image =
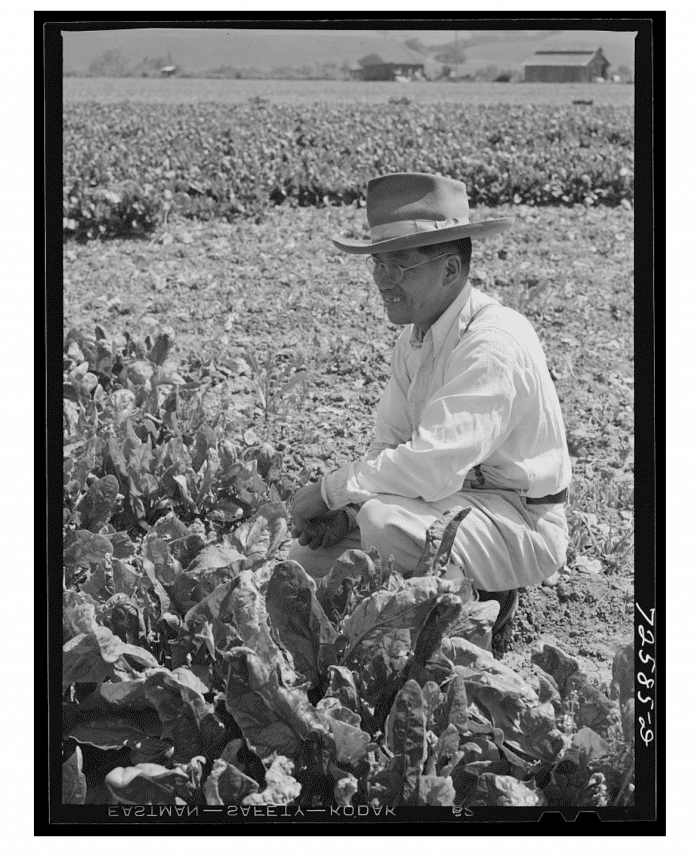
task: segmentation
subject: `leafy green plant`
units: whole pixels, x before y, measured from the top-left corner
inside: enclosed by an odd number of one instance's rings
[[[244,355],[251,368],[257,395],[263,414],[263,432],[267,438],[272,431],[274,419],[303,400],[307,392],[307,375],[305,371],[298,371],[302,358],[297,356],[279,372],[276,371],[276,352],[268,346],[263,364],[259,363],[253,351],[249,348]]]
[[[172,480],[181,476],[174,505],[190,525],[171,512],[149,524],[144,538],[131,542],[114,531],[119,499],[109,471],[95,482],[72,509],[66,525],[66,576],[64,598],[64,748],[63,789],[66,802],[256,804],[548,805],[601,805],[612,800],[608,788],[626,778],[606,757],[609,730],[617,747],[621,724],[607,719],[619,705],[576,710],[573,726],[557,714],[550,697],[540,694],[485,650],[496,613],[474,599],[470,581],[454,583],[442,577],[457,527],[469,509],[450,511],[431,527],[424,552],[410,577],[401,576],[375,552],[347,552],[317,585],[296,562],[272,562],[287,525],[282,500],[262,503],[239,524],[209,541],[197,527],[201,490],[186,480],[189,469],[204,482],[215,445],[211,429],[202,424],[189,442],[174,436],[147,448]],[[572,680],[572,667],[557,648],[544,660],[562,708],[582,685]],[[136,465],[146,460],[132,436],[125,436],[119,469],[135,484]],[[224,473],[239,476],[245,464],[218,442]],[[624,684],[628,656],[616,663],[618,697],[625,707],[631,694]],[[187,463],[183,475],[171,472],[173,455]],[[74,529],[72,520],[83,516],[92,529]],[[96,443],[93,463],[80,466],[100,471]],[[66,473],[76,483],[77,462]]]
[[[550,279],[546,278],[537,279],[528,275],[526,277],[518,267],[513,276],[509,288],[505,290],[505,304],[521,313],[526,315],[533,309],[535,313],[540,314],[544,305],[552,290]],[[494,288],[496,284],[491,284]]]
[[[571,488],[569,525],[572,550],[576,556],[589,551],[602,563],[603,568],[609,571],[620,570],[627,560],[631,561],[635,542],[635,535],[633,525],[634,489],[632,481],[616,481],[612,474],[599,474],[590,482],[578,483]],[[607,516],[607,510],[614,515]]]
[[[202,382],[181,375],[170,355],[173,331],[162,331],[156,339],[138,343],[127,337],[118,347],[99,327],[93,339],[73,330],[66,337],[64,396],[64,525],[98,531],[102,527],[117,527],[133,535],[146,531],[167,514],[174,514],[185,523],[204,520],[210,528],[224,529],[247,518],[265,502],[277,503],[287,499],[293,487],[282,474],[282,456],[268,443],[261,446],[227,438],[221,428],[208,425],[201,404]]]
[[[298,108],[257,98],[235,106],[202,105],[66,104],[64,122],[64,235],[92,239],[127,233],[152,233],[174,215],[207,220],[215,217],[259,219],[273,205],[316,206],[351,204],[362,200],[367,179],[377,173],[408,171],[438,172],[466,182],[471,206],[497,206],[505,203],[563,206],[575,204],[616,206],[633,198],[633,117],[630,107],[595,106],[590,117],[581,105],[538,105],[533,112],[522,105],[465,105],[409,104],[400,99],[381,105],[314,104]]]

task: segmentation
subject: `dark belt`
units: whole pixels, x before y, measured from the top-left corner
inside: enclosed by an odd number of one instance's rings
[[[526,497],[526,503],[531,505],[550,504],[554,504],[566,502],[568,494],[567,487],[557,493],[538,498],[534,498]]]

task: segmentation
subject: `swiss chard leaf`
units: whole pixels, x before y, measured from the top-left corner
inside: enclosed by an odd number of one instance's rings
[[[449,682],[445,701],[441,711],[436,711],[436,724],[453,725],[458,731],[465,732],[468,728],[469,713],[466,688],[463,677],[455,674]]]
[[[143,545],[143,568],[152,582],[159,582],[164,585],[170,586],[182,572],[181,565],[170,553],[167,543],[151,532],[145,539]]]
[[[63,623],[64,629],[69,638],[73,638],[82,633],[90,633],[95,631],[99,625],[96,621],[96,609],[100,605],[90,596],[72,591],[64,591],[63,596]]]
[[[76,507],[81,516],[80,523],[83,528],[95,532],[109,522],[113,513],[119,491],[119,483],[114,475],[108,474],[93,484]]]
[[[273,806],[290,804],[298,798],[302,790],[302,786],[292,776],[294,764],[282,755],[275,755],[266,772],[264,790],[247,795],[242,801],[242,805],[268,805]]]
[[[171,601],[180,612],[185,614],[200,601],[193,597],[192,593],[198,584],[198,580],[183,571],[176,578],[166,592],[156,576],[154,579],[153,587],[160,601],[161,614],[165,614],[169,608],[171,595]]]
[[[212,515],[211,504],[213,501],[213,490],[216,480],[220,473],[220,467],[219,458],[214,448],[209,448],[205,455],[206,468],[203,476],[198,485],[196,493],[194,497],[196,504],[199,509],[205,509],[209,519]],[[217,507],[224,506],[225,502],[218,499],[212,507]],[[226,517],[222,517],[224,522]],[[237,505],[232,507],[236,509]]]
[[[420,805],[435,806],[453,806],[456,793],[450,776],[446,777],[434,775],[424,775],[419,778],[418,788]]]
[[[494,600],[488,601],[472,601],[465,605],[464,610],[450,634],[466,639],[491,653],[492,647],[492,629],[500,609],[500,604]]]
[[[462,610],[461,602],[455,594],[443,593],[435,597],[417,633],[413,654],[403,669],[384,689],[375,707],[374,717],[377,725],[382,725],[393,704],[394,699],[400,688],[407,679],[412,679],[425,686],[430,693],[431,687],[427,687],[428,682],[434,683],[440,680],[442,674],[437,663],[430,662],[432,654],[438,650],[444,634],[454,623]],[[444,674],[445,679],[449,676],[452,666],[449,661],[445,663]],[[426,703],[426,723],[430,715],[430,709]],[[436,676],[432,677],[434,668]],[[419,581],[414,579],[412,583]]]
[[[495,727],[502,730],[506,739],[516,743],[527,753],[546,761],[553,761],[564,746],[564,739],[555,724],[555,714],[550,703],[530,705],[517,691],[509,688],[499,675],[495,676],[484,673],[472,673],[458,666],[456,671],[463,674],[468,697],[479,707]]]
[[[187,573],[192,574],[199,574],[207,571],[229,569],[234,572],[238,572],[242,564],[246,560],[245,556],[235,549],[230,547],[210,545],[204,548],[194,561],[187,569]]]
[[[235,621],[235,626],[245,646],[255,651],[259,657],[278,670],[285,685],[292,686],[296,680],[296,674],[293,665],[281,649],[272,636],[264,599],[256,585],[253,572],[245,571],[235,578],[235,587],[231,592],[229,597]]]
[[[411,635],[408,629],[388,630],[370,644],[369,652],[373,654],[372,658],[361,666],[359,675],[361,692],[368,704],[375,707],[386,708],[386,713],[380,712],[377,722],[385,718],[391,706],[393,699],[387,702],[387,697],[396,691],[394,683],[402,671],[406,668],[411,647]]]
[[[112,561],[113,584],[115,593],[121,593],[131,595],[140,577],[136,569],[132,566],[114,557]]]
[[[216,759],[213,763],[212,769],[203,787],[206,803],[212,806],[217,805],[221,806],[230,804],[237,805],[247,796],[258,791],[259,787],[258,783],[242,772],[233,764],[223,759]]]
[[[488,773],[484,773],[479,776],[475,792],[467,804],[471,806],[546,806],[547,802],[543,794],[533,786],[511,776]]]
[[[424,668],[429,659],[440,647],[444,635],[454,626],[462,612],[462,605],[460,600],[456,595],[445,593],[437,596],[431,606],[430,610],[419,628],[414,646],[413,663],[418,666]]]
[[[81,722],[72,728],[69,735],[79,743],[96,747],[103,750],[110,749],[118,749],[124,747],[135,747],[138,743],[148,739],[148,734],[137,724],[122,718],[114,718],[112,719],[100,719]]]
[[[172,804],[178,799],[182,802],[187,802],[192,795],[188,784],[189,778],[184,769],[178,767],[171,769],[154,763],[142,763],[128,768],[117,767],[106,775],[105,782],[114,803],[129,805],[142,804]]]
[[[352,806],[354,797],[358,790],[358,782],[354,775],[349,775],[337,780],[334,790],[334,797],[338,805],[343,807]]]
[[[157,536],[166,541],[178,541],[186,538],[192,534],[189,528],[171,512],[155,522],[154,531]]]
[[[336,697],[326,696],[317,703],[317,712],[325,716],[330,716],[337,720],[342,721],[356,727],[360,727],[360,718],[357,713],[342,705]]]
[[[174,331],[169,327],[165,327],[157,336],[154,344],[148,355],[149,361],[159,366],[163,365],[166,361],[172,348],[174,336]]]
[[[236,586],[236,580],[229,582],[224,582],[219,585],[209,594],[187,612],[184,620],[189,629],[199,622],[219,620],[224,623],[234,619],[230,600],[232,592]]]
[[[590,728],[586,726],[575,733],[572,740],[573,747],[577,748],[586,754],[589,762],[598,761],[610,752],[610,745],[599,735]]]
[[[543,641],[540,649],[533,650],[531,657],[532,663],[537,665],[552,677],[556,683],[563,699],[567,698],[574,688],[584,686],[587,677],[581,671],[578,661],[558,647]]]
[[[507,690],[517,695],[531,706],[538,704],[538,697],[534,689],[522,679],[522,677],[494,657],[485,649],[466,639],[456,636],[444,638],[442,644],[442,653],[451,660],[454,664],[475,673],[485,673],[489,677],[499,677]]]
[[[634,643],[630,642],[616,650],[613,660],[612,667],[611,695],[613,699],[618,699],[621,704],[634,695],[635,682],[634,659]]]
[[[618,723],[620,719],[619,708],[616,702],[611,700],[598,689],[587,682],[578,690],[577,708],[574,715],[577,727],[587,726],[604,737],[608,737],[612,730]]]
[[[416,583],[409,581],[409,587],[397,592],[387,591],[380,591],[363,600],[351,614],[342,622],[342,633],[348,638],[348,645],[344,658],[344,663],[360,644],[370,642],[387,629],[394,629],[419,627],[429,612],[439,592],[438,580],[433,577],[419,578]]]
[[[156,710],[162,723],[162,737],[173,740],[175,760],[179,762],[188,761],[199,754],[214,757],[220,753],[226,743],[226,728],[215,712],[214,706],[206,702],[201,692],[197,680],[181,672],[175,673],[163,669],[150,675],[145,682],[144,693]]]
[[[402,800],[405,805],[417,804],[417,783],[427,756],[425,710],[421,687],[414,680],[408,680],[397,695],[387,722],[386,733],[388,746],[401,760],[403,768]]]
[[[97,627],[93,632],[80,634],[63,645],[63,691],[75,683],[102,682],[106,679],[117,681],[126,679],[135,673],[124,661],[122,655],[127,649],[136,648],[139,655],[150,664],[152,660],[156,665],[156,659],[144,649],[124,643],[107,628]]]
[[[271,502],[262,505],[251,519],[243,523],[234,533],[231,538],[234,544],[246,557],[245,568],[254,568],[273,556],[283,540],[287,532],[287,513],[283,502]]]
[[[228,671],[226,698],[226,707],[242,731],[247,742],[261,758],[277,753],[293,758],[299,754],[305,740],[311,731],[326,733],[325,725],[310,703],[304,688],[288,688],[281,681],[275,665],[264,660],[248,647],[231,649],[225,657]]]
[[[105,471],[115,476],[119,481],[121,491],[125,493],[128,488],[128,475],[127,464],[123,452],[116,439],[110,437],[107,441],[107,448],[104,453],[103,460]],[[114,422],[119,423],[125,420],[134,408],[135,397],[133,393],[125,389],[121,389],[110,396],[109,400],[113,401],[114,415]]]
[[[198,429],[195,435],[193,448],[190,448],[192,467],[194,472],[198,473],[206,458],[210,448],[215,448],[216,442],[215,433],[209,425],[203,424]]]
[[[95,534],[87,530],[78,530],[75,534],[75,539],[64,554],[65,564],[83,568],[89,568],[91,564],[98,564],[104,560],[107,554],[113,554],[113,547],[110,541],[102,535]]]
[[[440,734],[435,749],[435,754],[438,766],[438,769],[451,762],[455,757],[459,749],[460,739],[459,730],[454,724],[450,723]]]
[[[71,756],[62,764],[62,803],[80,805],[85,803],[87,788],[86,779],[82,770],[83,760],[81,749],[78,745]]]
[[[353,673],[347,667],[341,666],[329,666],[328,673],[329,682],[325,697],[334,697],[338,699],[343,706],[359,714],[360,706],[360,698]]]
[[[107,627],[99,627],[95,633],[89,635],[89,645],[95,642],[104,660],[109,663],[114,663],[124,655],[128,655],[132,657],[139,663],[147,667],[160,668],[157,660],[149,651],[139,646],[124,642]],[[79,644],[86,644],[86,640]]]
[[[326,718],[330,727],[336,747],[336,758],[339,763],[345,762],[355,767],[366,757],[368,745],[370,741],[370,735],[356,726],[336,718],[328,713]]]
[[[424,705],[426,716],[426,728],[430,730],[434,728],[435,715],[445,698],[437,683],[429,679],[422,687],[423,693]]]
[[[113,569],[111,561],[105,559],[93,570],[87,578],[81,585],[81,590],[96,599],[99,603],[103,603],[109,600],[115,593],[115,585],[113,575]]]
[[[471,508],[455,507],[447,511],[432,524],[426,531],[426,539],[425,546],[417,563],[410,577],[434,575],[448,563],[452,547],[459,527],[464,518],[470,513]]]
[[[165,755],[171,750],[173,753],[173,748],[170,741],[151,736],[147,736],[135,743],[130,750],[130,759],[132,764],[135,765],[142,763],[154,763],[163,764]]]
[[[332,644],[338,635],[325,615],[315,595],[315,583],[297,563],[290,561],[277,564],[269,581],[266,596],[266,607],[271,620],[285,646],[293,655],[295,666],[313,686],[318,685],[322,668],[320,664],[320,646],[325,643]]]
[[[317,591],[317,598],[328,617],[336,624],[351,608],[350,603],[351,596],[356,593],[361,586],[370,592],[376,577],[375,565],[369,555],[359,550],[348,550],[342,554],[332,567],[329,573],[318,582]]]
[[[102,683],[99,689],[99,695],[104,702],[115,708],[123,708],[142,709],[150,707],[150,703],[145,694],[145,677],[143,672],[143,676],[126,681],[108,682]]]

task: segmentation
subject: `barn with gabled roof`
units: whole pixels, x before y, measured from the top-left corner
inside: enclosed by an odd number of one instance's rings
[[[523,62],[525,82],[548,82],[557,83],[580,82],[592,82],[599,78],[607,80],[610,63],[604,55],[601,47],[582,45],[554,45],[540,48],[529,58]]]
[[[359,59],[358,64],[360,68],[359,76],[361,80],[384,81],[424,77],[427,58],[410,49],[401,43],[391,40],[384,40],[376,51]]]

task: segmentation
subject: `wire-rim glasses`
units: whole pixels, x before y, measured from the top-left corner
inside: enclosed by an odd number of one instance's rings
[[[392,283],[397,284],[401,282],[403,278],[404,272],[449,255],[449,252],[428,259],[414,265],[405,267],[395,262],[390,262],[384,263],[373,256],[368,256],[365,260],[366,266],[374,278],[378,278],[383,269],[386,273],[387,277]]]

